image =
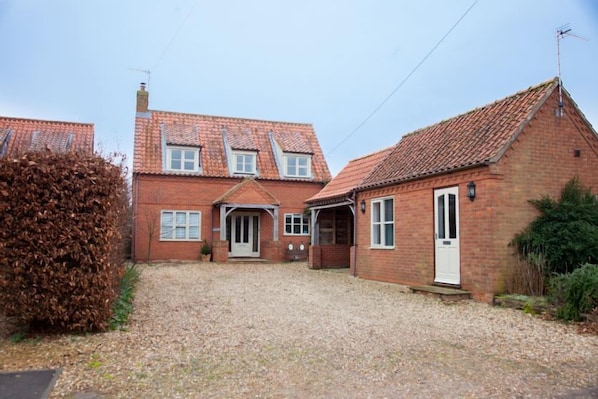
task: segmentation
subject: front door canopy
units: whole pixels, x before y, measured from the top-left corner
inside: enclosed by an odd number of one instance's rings
[[[267,212],[272,217],[273,221],[273,241],[278,241],[278,234],[279,236],[278,228],[279,210],[279,206],[275,205],[251,204],[220,204],[220,235],[221,239],[227,236],[227,229],[226,218],[234,211],[238,209],[254,209],[263,210]]]

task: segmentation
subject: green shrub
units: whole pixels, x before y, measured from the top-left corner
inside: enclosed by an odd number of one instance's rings
[[[547,196],[540,199],[530,201],[540,212],[539,217],[535,220],[521,233],[515,236],[512,242],[517,248],[520,255],[531,260],[535,258],[545,258],[546,262],[545,272],[547,276],[557,273],[561,274],[570,272],[585,263],[598,263],[598,199],[574,177],[563,189],[559,201],[554,200]]]
[[[115,302],[113,306],[113,314],[110,323],[110,329],[114,330],[119,329],[123,329],[128,322],[129,317],[133,310],[133,301],[136,284],[139,280],[140,275],[139,271],[135,265],[126,266],[125,272],[121,280],[119,297]]]
[[[124,242],[123,237],[128,199],[123,169],[98,156],[88,156],[77,154],[29,153],[18,159],[0,159],[0,312],[18,318],[19,322],[35,328],[54,331],[84,331],[105,330],[111,316],[113,303],[118,295],[118,285],[124,271]]]
[[[570,273],[557,275],[550,279],[550,286],[549,291],[552,299],[557,306],[557,316],[565,320],[571,320],[576,321],[580,319],[581,313],[588,313],[598,307],[598,265],[586,264]]]

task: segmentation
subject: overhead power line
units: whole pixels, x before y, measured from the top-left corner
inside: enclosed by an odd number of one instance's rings
[[[184,25],[191,15],[193,11],[198,4],[200,2],[196,1],[195,1],[193,5],[189,10],[189,11],[178,27],[168,43],[161,54],[156,63],[151,70],[151,71],[155,71],[155,70],[158,66],[168,51]]]
[[[369,121],[393,96],[403,85],[433,53],[459,24],[479,1],[475,0],[472,4],[461,16],[428,53],[425,56],[414,68],[384,99],[365,119],[325,155],[328,156],[334,152]]]

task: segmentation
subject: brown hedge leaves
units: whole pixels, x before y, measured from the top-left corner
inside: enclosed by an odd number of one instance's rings
[[[124,264],[124,237],[128,199],[122,168],[114,165],[98,156],[85,156],[77,154],[55,154],[47,152],[26,154],[19,159],[0,159],[0,312],[34,326],[56,331],[93,331],[104,330],[111,315],[111,307],[118,294],[118,287]]]

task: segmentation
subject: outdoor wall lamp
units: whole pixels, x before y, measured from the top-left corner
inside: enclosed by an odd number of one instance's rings
[[[470,181],[467,185],[467,197],[472,201],[475,199],[476,195],[476,186],[474,182],[472,181]]]
[[[366,204],[365,200],[362,200],[360,203],[360,209],[363,215],[365,213],[366,209]]]

